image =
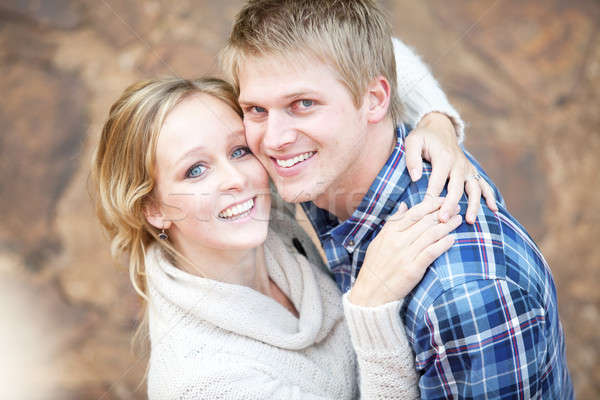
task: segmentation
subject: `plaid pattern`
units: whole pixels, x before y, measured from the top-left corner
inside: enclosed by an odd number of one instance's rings
[[[472,225],[464,223],[454,232],[456,239],[454,246],[431,265],[421,282],[404,301],[400,314],[415,355],[415,364],[420,376],[419,385],[422,399],[573,399],[574,393],[566,362],[564,333],[558,315],[556,290],[550,270],[539,250],[524,229],[508,212],[499,191],[494,187],[499,206],[499,213],[492,213],[483,202],[476,223]],[[410,208],[424,200],[431,168],[427,163],[422,179],[413,184],[406,170],[403,141],[409,129],[400,125],[397,129],[398,144],[357,209],[347,221],[340,222],[336,217],[308,202],[301,205],[315,228],[328,259],[328,265],[342,291],[349,290],[361,267],[368,244],[380,230],[388,216],[404,201]],[[470,160],[476,165],[484,179],[491,181],[474,159],[467,153]],[[463,196],[460,202],[461,214],[466,213],[467,199]]]

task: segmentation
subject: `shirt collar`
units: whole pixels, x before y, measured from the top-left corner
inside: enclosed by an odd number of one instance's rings
[[[406,170],[404,140],[410,129],[407,125],[399,125],[396,129],[397,141],[388,159],[372,183],[359,205],[350,218],[342,222],[336,217],[325,210],[319,208],[311,202],[303,203],[303,207],[311,220],[321,240],[331,237],[335,242],[340,243],[351,253],[360,244],[365,237],[369,238],[372,232],[378,230],[385,219],[397,208],[400,197],[411,182],[410,178]]]

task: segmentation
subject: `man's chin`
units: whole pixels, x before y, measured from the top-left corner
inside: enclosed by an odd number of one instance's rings
[[[298,184],[292,185],[284,185],[276,182],[277,191],[283,200],[290,203],[299,203],[314,200],[319,193],[313,193],[309,190],[303,189],[302,190],[303,186]]]

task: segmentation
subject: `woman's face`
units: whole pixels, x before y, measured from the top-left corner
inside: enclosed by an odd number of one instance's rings
[[[220,252],[224,250],[242,250],[256,247],[264,243],[267,233],[270,205],[268,175],[260,163],[248,149],[241,118],[224,102],[206,94],[196,94],[185,99],[169,113],[160,131],[156,149],[157,185],[157,197],[160,202],[159,218],[154,221],[148,218],[155,227],[168,229],[169,239],[185,256],[192,257],[200,252]]]

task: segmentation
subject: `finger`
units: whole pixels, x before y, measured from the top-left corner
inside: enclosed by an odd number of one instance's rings
[[[434,211],[438,210],[443,202],[443,198],[426,198],[420,203],[414,206],[407,211],[400,218],[393,221],[394,222],[391,226],[394,231],[403,231],[405,230],[419,221],[426,215]],[[390,220],[389,219],[386,225],[387,227]]]
[[[442,191],[450,173],[452,164],[450,156],[438,156],[438,158],[432,162],[432,170],[431,174],[429,178],[429,182],[427,190],[427,195],[431,197],[435,197],[439,196]]]
[[[475,179],[471,178],[465,182],[465,189],[468,195],[468,205],[466,215],[466,222],[472,225],[475,221],[480,208],[481,192],[481,187],[479,181]]]
[[[422,175],[423,163],[422,159],[423,141],[420,135],[418,135],[418,132],[414,132],[405,139],[406,155],[406,165],[410,176],[412,181],[414,182],[420,179]]]
[[[430,213],[426,214],[411,226],[404,230],[396,233],[397,235],[395,242],[405,247],[408,246],[420,238],[420,236],[430,228],[439,224],[439,210],[435,210]]]
[[[458,203],[463,194],[465,179],[465,168],[461,166],[462,167],[456,167],[452,170],[447,188],[447,193],[446,198],[441,208],[440,215],[440,221],[445,222],[452,216],[455,214],[451,213],[455,210]]]
[[[483,193],[483,197],[486,199],[486,203],[489,209],[497,213],[498,209],[498,208],[494,191],[490,185],[482,178],[479,181],[481,189]]]
[[[404,245],[409,245],[420,239],[424,233],[433,227],[440,224],[439,214],[439,210],[427,214],[413,225],[401,233],[401,236],[398,237],[399,243],[402,243]],[[454,209],[454,214],[457,214],[461,207],[457,206],[455,210]],[[446,228],[440,228],[443,230]],[[434,240],[438,240],[436,237]]]
[[[392,220],[397,219],[401,217],[407,212],[408,208],[407,204],[405,202],[401,202],[396,211],[390,216],[389,220]]]
[[[446,223],[440,223],[428,229],[422,233],[420,237],[411,244],[409,250],[409,254],[413,254],[415,259],[417,258],[420,252],[424,251],[427,247],[448,235],[462,223],[462,217],[459,215],[455,215]]]
[[[455,241],[455,237],[452,235],[448,235],[439,240],[425,248],[417,257],[414,264],[416,268],[423,268],[424,272],[427,267],[428,267],[439,257],[447,251],[452,247]]]

